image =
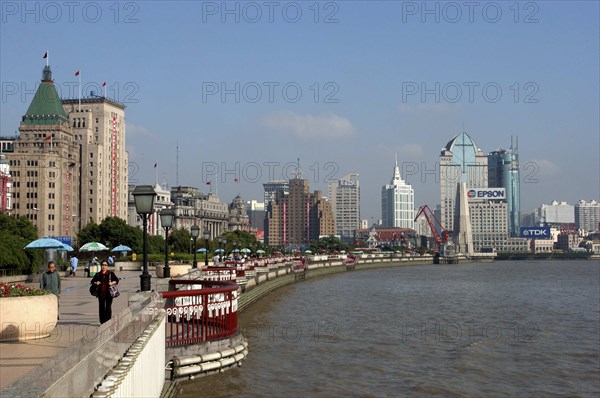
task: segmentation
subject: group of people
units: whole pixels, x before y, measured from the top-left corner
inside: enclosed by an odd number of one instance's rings
[[[101,263],[101,268],[100,272],[96,273],[92,279],[91,284],[98,286],[98,292],[97,297],[99,305],[99,318],[101,325],[112,318],[112,304],[113,298],[110,293],[110,286],[115,285],[119,283],[119,279],[114,272],[109,269],[109,260],[103,260]],[[56,271],[56,265],[55,261],[49,261],[47,270],[42,275],[40,279],[40,288],[48,290],[60,298],[61,290],[61,278],[59,272]],[[70,268],[71,266],[70,276],[74,276],[77,268],[78,260],[74,255],[70,260]],[[114,260],[111,255],[112,262],[114,265]]]

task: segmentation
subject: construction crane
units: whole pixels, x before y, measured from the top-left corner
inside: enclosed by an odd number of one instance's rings
[[[414,220],[415,222],[419,218],[422,213],[425,217],[430,228],[439,251],[441,251],[443,244],[448,241],[449,233],[443,227],[439,221],[435,216],[433,212],[427,205],[422,205],[419,209]],[[440,229],[442,234],[441,238],[437,232],[432,222],[432,218],[436,222]]]

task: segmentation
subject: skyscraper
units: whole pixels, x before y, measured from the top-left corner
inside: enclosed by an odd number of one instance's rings
[[[388,227],[409,228],[414,229],[414,217],[415,213],[414,202],[414,192],[413,188],[403,180],[402,181],[396,158],[393,175],[390,184],[382,186],[382,213],[383,227]]]
[[[491,152],[488,156],[488,187],[505,188],[508,213],[508,232],[511,237],[515,237],[519,236],[520,219],[520,178],[519,169],[518,146],[514,147],[511,145],[510,149],[501,149]]]
[[[461,182],[466,184],[467,189],[487,187],[487,163],[488,159],[465,131],[454,136],[441,151],[440,158],[440,221],[443,227],[447,230],[451,230],[454,226],[454,221],[455,203],[457,191],[457,183]]]
[[[346,243],[353,243],[356,230],[360,228],[360,193],[359,174],[353,173],[343,176],[340,180],[330,181],[328,185],[329,199],[335,220],[335,233],[340,236],[341,240]]]

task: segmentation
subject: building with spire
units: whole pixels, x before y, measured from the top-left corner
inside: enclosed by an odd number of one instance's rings
[[[393,227],[414,229],[414,217],[415,213],[414,202],[414,189],[402,179],[400,173],[396,157],[393,175],[390,184],[382,186],[382,219],[383,227]]]
[[[468,189],[479,188],[486,188],[488,180],[488,157],[477,147],[472,139],[465,131],[454,136],[441,151],[440,158],[440,221],[442,225],[446,230],[451,231],[454,227],[455,202],[456,200],[458,183],[465,183]]]
[[[74,236],[79,230],[79,218],[81,182],[80,143],[79,136],[75,135],[54,85],[51,68],[47,65],[43,70],[42,80],[19,126],[19,135],[14,144],[14,152],[6,154],[13,180],[13,215],[28,217],[37,228],[39,236]]]

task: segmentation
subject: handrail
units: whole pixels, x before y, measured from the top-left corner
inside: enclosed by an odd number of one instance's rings
[[[166,346],[177,346],[201,343],[221,339],[232,336],[238,333],[238,322],[237,313],[238,298],[237,294],[238,286],[235,282],[229,281],[196,280],[182,279],[171,279],[168,284],[175,289],[179,285],[201,285],[202,289],[181,290],[172,290],[160,293],[164,299],[168,299],[165,306],[167,316],[166,333]]]

